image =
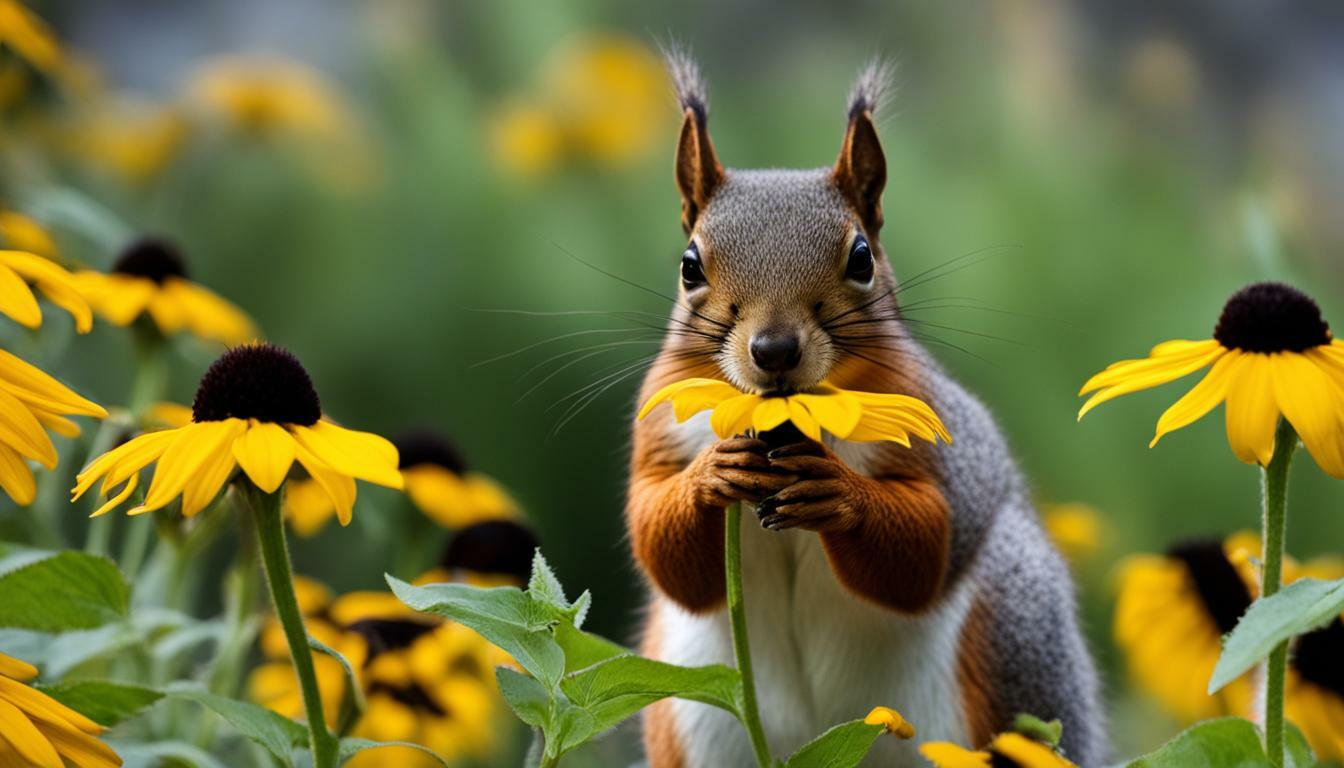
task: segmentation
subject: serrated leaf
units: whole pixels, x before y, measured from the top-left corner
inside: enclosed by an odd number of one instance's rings
[[[1207,766],[1221,768],[1262,768],[1268,764],[1262,743],[1260,730],[1250,721],[1239,718],[1222,718],[1202,722],[1182,732],[1155,752],[1125,764],[1127,768],[1191,768],[1195,766]],[[1289,725],[1286,736],[1287,768],[1311,768],[1316,763],[1300,732]]]
[[[551,606],[562,612],[569,609],[570,605],[565,595],[564,589],[538,547],[534,552],[532,564],[532,570],[527,589],[528,594],[535,599]]]
[[[126,618],[129,604],[129,587],[113,562],[107,558],[74,551],[35,554],[31,551],[15,553],[0,563],[0,626],[54,632],[96,628]]]
[[[673,696],[700,702],[737,714],[740,695],[741,677],[735,669],[720,665],[692,668],[680,667],[641,657],[632,655],[613,658],[566,677],[561,684],[561,689],[572,704],[592,714],[594,731],[600,733],[618,724],[651,703]]]
[[[854,720],[833,727],[801,748],[785,762],[785,768],[852,768],[859,765],[885,730],[882,725],[870,725],[860,720]]]
[[[551,635],[551,629],[556,621],[553,608],[538,602],[515,587],[478,588],[463,584],[439,584],[416,587],[387,575],[387,580],[394,593],[403,603],[416,610],[446,617],[471,628],[507,652],[526,670],[552,689],[557,685],[565,667],[564,653]]]
[[[1212,694],[1238,678],[1270,654],[1280,642],[1320,627],[1344,612],[1344,579],[1332,581],[1302,578],[1272,596],[1256,600],[1226,638],[1221,655],[1209,683],[1208,692]]]
[[[241,734],[264,748],[285,766],[293,766],[292,753],[295,747],[306,747],[308,743],[308,732],[304,726],[277,713],[254,704],[235,700],[212,694],[197,686],[190,684],[174,684],[164,689],[164,693],[171,698],[194,702],[209,709],[219,715]]]
[[[343,765],[357,754],[370,749],[391,748],[403,748],[412,749],[429,755],[442,765],[447,766],[448,764],[441,756],[423,745],[402,741],[392,741],[382,742],[359,738],[348,737],[341,739],[338,756],[338,764]]]
[[[100,724],[107,727],[112,727],[134,716],[163,698],[163,692],[145,687],[108,681],[80,680],[38,686],[38,690]]]
[[[590,591],[586,590],[574,601],[571,607],[571,619],[575,628],[581,628],[586,618],[591,607],[592,597]]]

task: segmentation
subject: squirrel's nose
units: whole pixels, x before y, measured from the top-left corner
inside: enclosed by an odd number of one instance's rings
[[[801,360],[801,349],[798,336],[792,332],[765,332],[752,337],[749,343],[749,347],[752,358],[756,365],[766,372],[783,373],[796,367]]]

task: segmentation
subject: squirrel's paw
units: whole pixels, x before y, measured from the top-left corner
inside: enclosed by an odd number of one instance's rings
[[[699,473],[703,490],[707,492],[712,506],[719,509],[735,501],[746,501],[754,503],[779,491],[796,481],[798,477],[774,468],[766,457],[768,446],[761,440],[740,436],[721,441],[708,449]]]
[[[837,457],[822,445],[813,441],[806,441],[774,449],[767,454],[771,467],[779,473],[797,476],[797,481],[761,501],[757,510],[762,526],[771,530],[783,530],[798,527],[814,531],[830,531],[848,527],[849,500],[853,497],[854,473]]]

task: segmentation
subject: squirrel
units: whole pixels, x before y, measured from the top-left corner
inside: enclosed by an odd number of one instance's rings
[[[879,243],[886,164],[873,117],[890,70],[878,62],[862,71],[850,96],[843,144],[835,165],[813,170],[729,170],[720,164],[708,131],[708,102],[697,64],[675,49],[666,54],[683,117],[674,161],[688,243],[679,262],[679,291],[658,356],[643,380],[640,403],[666,384],[694,375],[722,379],[747,392],[782,394],[809,389],[825,379],[841,388],[917,396],[935,408],[955,439],[951,445],[813,442],[796,432],[782,440],[744,435],[718,440],[705,412],[679,424],[668,406],[635,423],[625,515],[634,557],[651,587],[641,647],[646,656],[683,666],[735,663],[725,602],[724,507],[743,501],[742,557],[747,619],[764,731],[773,755],[788,755],[833,724],[862,717],[877,704],[896,707],[919,729],[917,740],[882,739],[864,765],[925,765],[916,746],[927,739],[981,746],[1022,712],[1063,722],[1062,750],[1081,767],[1101,765],[1107,749],[1097,674],[1078,625],[1071,573],[1043,531],[1010,451],[988,410],[954,380],[903,328],[892,260]],[[732,716],[703,704],[670,698],[645,710],[643,737],[650,768],[738,768],[754,763],[748,739]]]

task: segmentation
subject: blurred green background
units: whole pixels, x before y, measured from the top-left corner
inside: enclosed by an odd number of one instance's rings
[[[724,164],[737,167],[829,165],[841,144],[845,93],[856,70],[876,53],[899,61],[898,90],[880,119],[889,168],[883,243],[899,275],[912,275],[967,254],[981,254],[908,294],[942,344],[933,351],[996,412],[1041,502],[1087,502],[1105,516],[1100,549],[1077,566],[1087,631],[1105,670],[1118,755],[1153,747],[1177,727],[1129,692],[1110,640],[1111,566],[1128,552],[1160,550],[1174,539],[1256,526],[1258,473],[1231,456],[1217,414],[1146,449],[1157,415],[1184,390],[1179,384],[1135,396],[1075,423],[1080,382],[1112,360],[1139,356],[1165,338],[1208,338],[1225,297],[1250,280],[1284,279],[1316,296],[1328,319],[1344,317],[1340,258],[1341,110],[1339,8],[1323,3],[789,3],[449,2],[256,2],[45,3],[35,6],[97,73],[88,87],[114,101],[134,92],[142,105],[176,103],[203,58],[240,52],[296,59],[322,73],[341,112],[338,128],[242,132],[213,128],[175,143],[151,172],[121,172],[78,154],[39,169],[7,167],[2,190],[19,207],[51,223],[67,255],[104,267],[131,232],[167,234],[182,243],[195,278],[252,312],[268,338],[295,351],[314,375],[327,413],[349,425],[390,434],[414,425],[446,429],[478,468],[500,479],[524,505],[564,583],[594,591],[593,628],[617,639],[634,638],[644,589],[627,551],[622,516],[626,456],[638,377],[618,374],[656,349],[657,332],[608,314],[533,315],[502,312],[667,311],[667,303],[645,290],[673,293],[683,238],[670,164],[679,114],[653,62],[658,41],[671,36],[692,46],[710,81],[713,137]],[[298,567],[340,589],[378,588],[392,552],[368,508],[351,526],[296,543]],[[1337,490],[1304,454],[1294,469],[1289,549],[1302,558],[1338,548],[1344,529]],[[124,400],[129,382],[129,337],[104,324],[62,351],[67,380],[100,403]],[[187,345],[174,393],[185,402],[215,350]],[[608,765],[629,763],[620,740],[596,751]],[[82,189],[88,200],[65,199],[63,188]]]

